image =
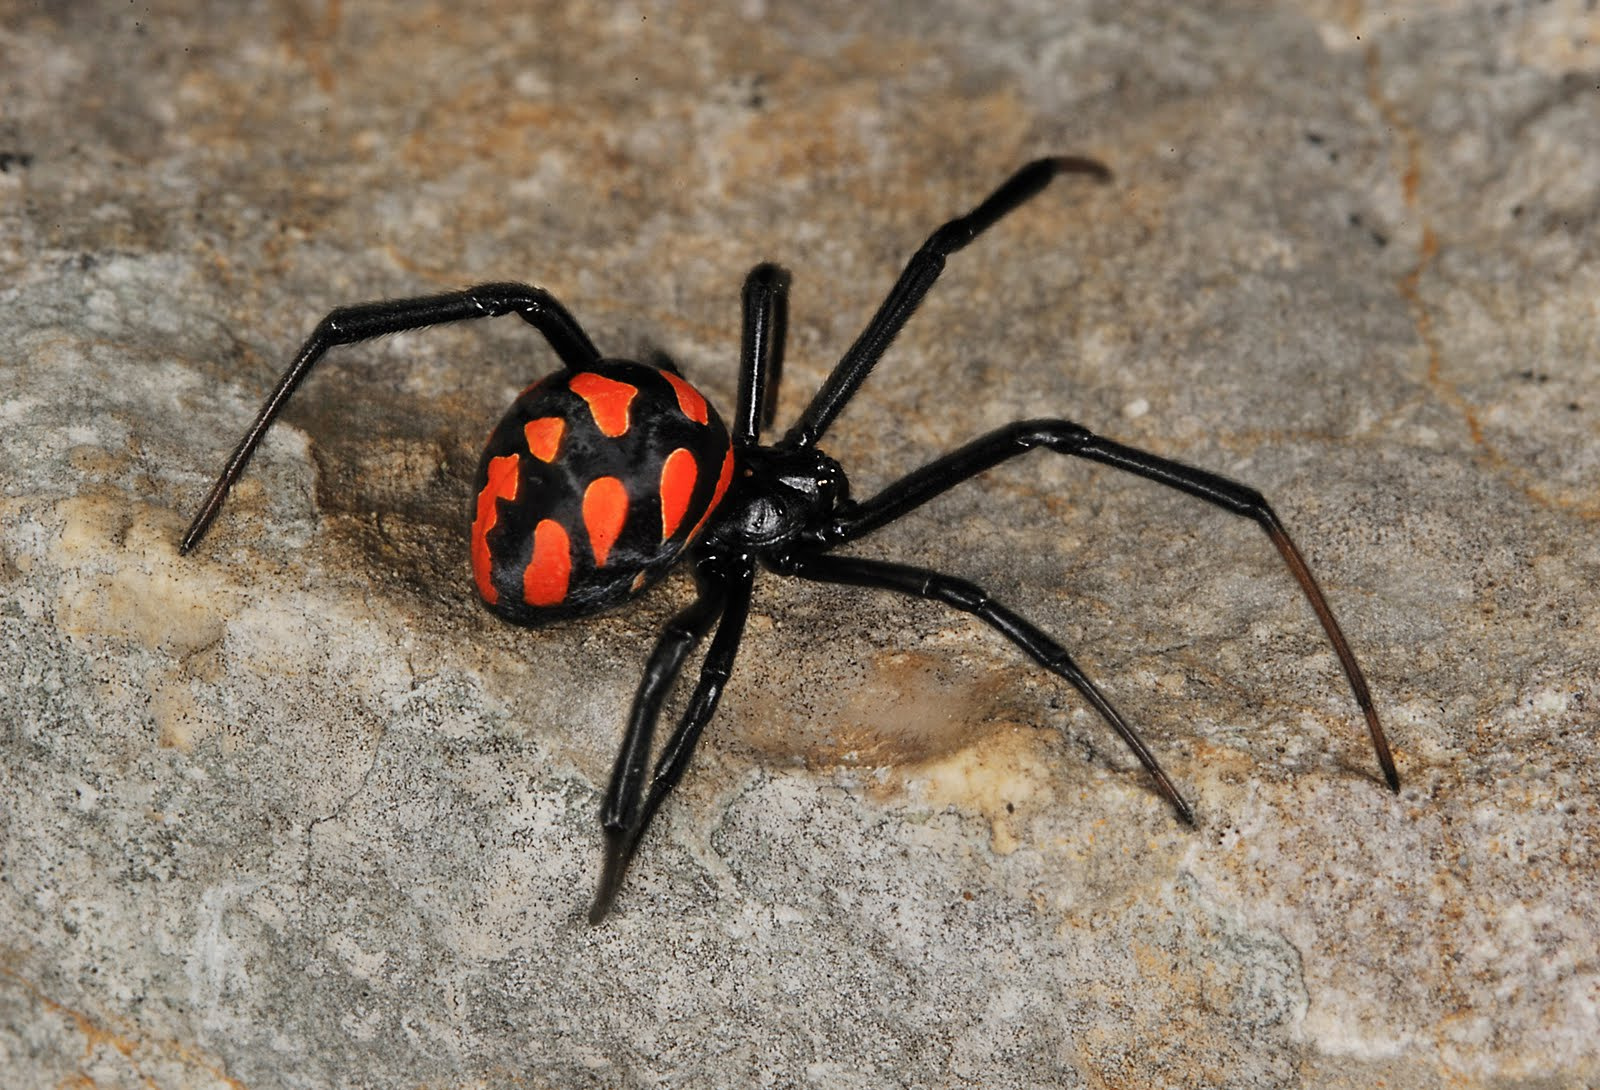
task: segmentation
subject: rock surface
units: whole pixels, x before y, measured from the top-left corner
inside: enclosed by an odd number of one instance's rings
[[[1600,754],[1600,18],[1584,3],[1216,6],[1011,0],[999,5],[675,4],[0,4],[0,1040],[5,1085],[119,1087],[1579,1087],[1600,1081]],[[792,419],[926,233],[1037,153],[1093,153],[1117,171],[1109,188],[1064,180],[961,255],[827,442],[865,494],[936,452],[1017,417],[1057,415],[1260,486],[1308,553],[1369,672],[1406,784],[1385,792],[1332,654],[1270,547],[1250,525],[1112,471],[1039,455],[998,470],[873,538],[871,554],[921,561],[980,582],[1058,635],[1146,735],[1201,815],[1197,831],[1177,826],[1117,740],[1078,700],[977,624],[931,606],[766,578],[724,708],[604,927],[583,922],[598,857],[597,800],[652,633],[690,592],[677,577],[626,612],[539,633],[503,627],[472,602],[463,515],[480,438],[516,390],[554,365],[542,342],[513,319],[394,338],[331,356],[272,434],[202,549],[181,559],[174,544],[202,492],[296,344],[331,306],[504,278],[549,286],[614,355],[663,348],[721,405],[734,396],[739,278],[758,259],[782,260],[796,277],[781,421]]]

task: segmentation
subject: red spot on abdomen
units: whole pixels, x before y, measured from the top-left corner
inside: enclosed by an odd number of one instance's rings
[[[624,486],[618,478],[606,476],[595,479],[586,489],[583,501],[583,516],[597,567],[604,567],[612,546],[621,532],[625,523],[628,509],[628,497]]]
[[[724,457],[712,498],[705,512],[690,534],[691,538],[697,535],[707,520],[723,498],[731,482],[734,470],[735,462],[733,449],[731,444]]]
[[[663,464],[659,486],[661,502],[662,534],[663,543],[671,538],[678,528],[689,505],[698,476],[697,462],[691,452],[682,447],[671,452]]]
[[[714,509],[720,502],[730,485],[734,469],[734,452],[730,445],[723,461],[711,503],[709,508]]]
[[[519,455],[512,454],[491,459],[488,466],[486,483],[477,498],[476,514],[471,531],[471,557],[475,581],[481,597],[491,605],[497,602],[498,596],[491,580],[492,562],[486,534],[496,525],[498,518],[497,500],[514,500],[517,494]]]
[[[527,422],[524,426],[524,432],[529,451],[537,458],[547,463],[552,462],[556,456],[565,427],[564,421],[557,417],[544,417]]]
[[[680,377],[667,371],[661,371],[662,375],[674,389],[680,409],[690,419],[704,426],[708,421],[708,413],[706,401],[696,390]]]
[[[599,430],[608,437],[617,437],[625,433],[629,426],[629,406],[638,392],[637,387],[585,371],[574,376],[568,382],[569,388],[585,400]]]
[[[571,549],[569,536],[561,524],[549,519],[543,519],[535,526],[532,555],[524,573],[524,601],[531,606],[548,606],[557,604],[566,597],[571,571]]]

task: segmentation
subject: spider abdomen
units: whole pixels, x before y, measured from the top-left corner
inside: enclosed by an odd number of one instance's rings
[[[490,435],[475,479],[471,550],[474,579],[482,600],[497,614],[516,623],[534,625],[596,612],[637,594],[664,574],[722,499],[733,476],[733,447],[729,432],[707,400],[678,375],[631,361],[608,360],[553,374],[523,392]]]

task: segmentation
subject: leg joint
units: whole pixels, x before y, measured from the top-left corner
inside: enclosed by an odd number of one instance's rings
[[[1089,429],[1070,421],[1058,419],[1024,420],[1009,427],[1010,438],[1021,449],[1027,450],[1042,446],[1059,453],[1072,454],[1079,452],[1092,443],[1097,438]]]
[[[983,613],[990,604],[990,599],[983,589],[967,580],[930,572],[924,579],[920,592],[920,596],[938,600],[962,611],[977,614]]]

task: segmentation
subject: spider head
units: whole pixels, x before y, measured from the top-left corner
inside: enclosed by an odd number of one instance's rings
[[[755,445],[740,452],[740,472],[725,504],[726,513],[708,535],[724,545],[742,549],[767,549],[786,544],[824,520],[848,498],[848,481],[842,468],[835,460],[811,447],[799,450]]]

